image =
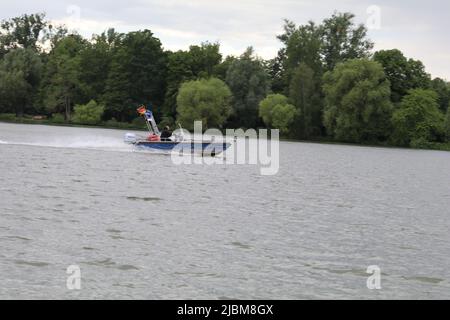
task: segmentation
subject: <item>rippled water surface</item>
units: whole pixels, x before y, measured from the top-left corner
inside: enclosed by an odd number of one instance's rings
[[[280,170],[276,176],[262,176],[257,165],[173,165],[170,156],[138,152],[122,143],[123,131],[116,130],[0,124],[0,298],[55,299],[91,298],[196,299],[236,298],[241,299],[272,298],[276,299],[343,298],[371,299],[388,298],[450,298],[450,153],[441,152],[282,142],[280,146]],[[66,285],[68,265],[81,266],[82,290],[67,290]],[[369,290],[366,285],[368,265],[377,265],[382,269],[381,290]]]

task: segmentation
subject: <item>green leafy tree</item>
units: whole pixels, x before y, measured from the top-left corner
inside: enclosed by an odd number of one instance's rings
[[[298,67],[294,69],[290,82],[289,93],[289,97],[292,102],[298,111],[295,124],[295,136],[302,138],[309,138],[312,136],[321,136],[322,118],[322,104],[320,82],[317,78],[314,70],[304,63],[300,63]]]
[[[216,69],[221,62],[222,56],[219,51],[220,47],[218,43],[212,43],[206,42],[201,44],[201,46],[190,46],[189,51],[184,51],[180,50],[176,52],[170,52],[168,56],[167,69],[167,87],[163,109],[164,116],[168,119],[174,119],[176,116],[176,110],[177,108],[176,99],[181,83],[190,80],[201,78],[207,78],[215,75]]]
[[[286,50],[287,49],[283,48],[278,51],[276,58],[271,59],[266,62],[267,69],[267,73],[270,78],[271,87],[271,91],[275,93],[283,93],[285,89],[285,70]]]
[[[443,140],[444,134],[444,115],[439,111],[438,98],[437,94],[433,90],[417,89],[413,89],[402,100],[399,107],[394,113],[392,117],[392,121],[394,128],[394,132],[392,138],[394,144],[402,146],[425,147],[429,146],[434,142],[439,142]]]
[[[195,46],[190,46],[189,54],[190,54],[192,61],[191,69],[193,74],[197,77],[209,77],[213,75],[214,67],[218,65],[222,61],[222,56],[220,53],[220,45],[217,43],[212,43],[206,42],[201,44],[201,46],[193,45]]]
[[[289,132],[290,126],[294,120],[295,114],[296,114],[296,110],[294,106],[289,104],[285,104],[283,105],[279,104],[274,107],[273,111],[272,120],[272,126],[279,129],[281,133],[287,134]]]
[[[169,53],[168,57],[167,68],[167,87],[166,91],[164,104],[163,109],[163,114],[168,118],[175,119],[176,115],[177,104],[176,102],[178,93],[181,83],[194,79],[195,77],[191,67],[192,63],[192,58],[189,52],[180,50],[176,52]]]
[[[320,27],[323,44],[321,51],[325,61],[326,70],[330,71],[334,69],[337,64],[351,59],[368,58],[374,45],[373,42],[367,39],[367,29],[363,24],[357,25],[354,22],[355,15],[347,12],[348,13],[335,13],[329,18],[324,20]]]
[[[0,58],[10,50],[18,48],[33,49],[31,50],[37,51],[39,46],[40,41],[47,29],[47,22],[43,13],[36,14],[27,14],[7,20],[3,20],[0,24]]]
[[[266,126],[271,127],[272,125],[272,116],[273,110],[275,106],[281,104],[281,105],[288,104],[288,98],[285,96],[281,94],[269,94],[266,98],[261,101],[259,105],[259,115],[262,119]]]
[[[445,128],[447,141],[450,141],[450,102],[449,105],[447,109],[445,123]]]
[[[407,59],[400,50],[395,49],[391,50],[383,50],[375,53],[373,59],[382,65],[386,75],[391,84],[391,98],[393,102],[398,103],[406,95],[409,90],[417,88],[428,88],[430,85],[430,76],[425,72],[425,68],[422,62],[411,59]]]
[[[54,113],[58,113],[63,112],[66,121],[70,121],[71,117],[72,108],[79,98],[81,90],[81,84],[80,79],[82,71],[80,65],[81,58],[80,54],[86,46],[87,41],[78,35],[69,35],[58,42],[55,48],[49,55],[44,82],[44,102],[49,112]]]
[[[235,60],[230,66],[227,72],[226,81],[233,95],[233,114],[230,120],[230,126],[248,128],[255,128],[258,124],[258,110],[259,102],[267,95],[270,85],[268,76],[261,60],[253,57],[253,50],[250,46],[240,58]]]
[[[219,79],[215,78],[188,81],[182,84],[177,97],[177,104],[178,120],[187,130],[192,130],[194,126],[194,121],[202,121],[203,129],[212,128],[221,128],[231,113],[230,98],[231,100],[231,92],[225,83]]]
[[[96,101],[92,100],[87,103],[88,104],[82,105],[76,105],[74,108],[74,116],[73,121],[77,123],[86,124],[97,124],[100,122],[105,108],[104,105],[99,105]]]
[[[2,113],[10,113],[12,110],[16,116],[23,116],[23,103],[22,99],[25,97],[29,87],[24,79],[24,75],[22,71],[16,70],[6,71],[0,70],[0,109]]]
[[[106,108],[107,118],[113,117],[122,121],[129,121],[135,118],[135,110],[137,106],[143,103],[156,106],[154,111],[156,115],[160,114],[166,86],[166,55],[163,51],[161,43],[159,39],[154,37],[150,30],[145,30],[127,33],[115,46],[111,60],[111,65],[106,83],[105,93],[102,100]]]
[[[390,84],[385,75],[382,67],[379,63],[363,59],[359,60],[351,60],[337,65],[333,72],[327,72],[324,76],[325,110],[324,117],[324,123],[328,133],[336,139],[341,141],[354,142],[374,142],[386,140],[390,134],[390,120],[392,109],[390,98]]]
[[[111,65],[112,56],[114,46],[120,41],[121,34],[116,33],[114,29],[109,29],[106,31],[99,35],[94,35],[91,42],[87,42],[85,48],[80,53],[80,68],[82,71],[80,74],[80,82],[82,98],[83,103],[91,100],[100,101],[106,89],[106,83]]]
[[[299,66],[300,63],[308,66],[320,78],[323,72],[322,52],[324,47],[324,43],[323,34],[321,26],[317,26],[313,21],[305,25],[297,26],[292,22],[286,20],[285,29],[285,34],[278,36],[286,45],[285,51],[284,53],[285,57],[280,57],[284,63],[283,68],[285,72],[285,80],[288,87],[289,85],[295,69]]]
[[[450,82],[446,82],[446,81],[440,78],[436,78],[431,81],[431,89],[435,91],[438,95],[438,101],[440,108],[441,111],[445,113],[450,102]]]
[[[100,101],[105,105],[105,115],[106,119],[114,118],[120,121],[126,121],[132,118],[135,114],[132,109],[133,109],[132,101],[130,95],[130,88],[132,85],[132,80],[131,75],[123,64],[123,60],[126,56],[124,50],[116,49],[118,51],[112,54],[110,67],[105,85],[105,91]],[[139,106],[139,103],[135,104]]]
[[[412,88],[421,88],[426,89],[430,88],[430,86],[431,76],[427,73],[426,73],[424,64],[419,60],[409,59],[408,58],[409,70],[409,79],[411,83]]]
[[[35,99],[42,72],[42,63],[41,59],[37,53],[31,49],[23,49],[19,48],[11,51],[4,56],[0,63],[0,105],[4,108],[3,112],[15,112],[17,116],[22,116],[26,110],[33,112],[33,103]]]
[[[288,98],[281,94],[269,94],[265,99],[260,102],[259,107],[259,115],[263,120],[267,127],[278,128],[283,133],[288,133],[291,125],[297,112],[296,107],[288,103]]]
[[[233,56],[229,55],[222,61],[213,68],[213,76],[222,80],[222,81],[226,81],[226,75],[229,68],[236,59],[237,61],[237,58]]]
[[[48,26],[48,30],[46,30],[42,39],[43,42],[45,42],[49,43],[52,50],[56,47],[58,43],[70,34],[66,26],[62,25],[55,25],[49,24]]]
[[[354,15],[349,13],[336,13],[318,25],[313,22],[298,26],[291,21],[285,19],[284,33],[277,37],[285,45],[280,51],[279,63],[275,64],[271,76],[278,84],[278,88],[284,87],[283,92],[287,94],[297,108],[303,112],[297,114],[293,128],[295,136],[299,138],[307,138],[321,135],[323,131],[322,119],[323,107],[323,95],[321,91],[323,75],[325,71],[332,71],[337,64],[352,59],[358,59],[370,56],[370,52],[373,47],[373,43],[367,39],[367,31],[365,27],[354,23]]]

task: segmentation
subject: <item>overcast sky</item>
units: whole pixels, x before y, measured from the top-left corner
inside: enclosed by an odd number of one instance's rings
[[[432,76],[450,79],[450,1],[446,0],[411,1],[403,0],[390,1],[386,0],[343,0],[339,1],[323,0],[168,0],[125,0],[121,1],[103,0],[60,0],[20,1],[0,0],[0,19],[10,18],[25,13],[45,12],[49,19],[66,24],[86,36],[101,32],[111,26],[123,32],[147,28],[153,31],[161,40],[166,49],[185,49],[192,44],[198,44],[204,41],[220,41],[222,54],[240,54],[251,44],[262,58],[270,58],[275,56],[280,44],[275,36],[281,32],[284,18],[289,19],[300,25],[310,20],[318,22],[329,16],[335,11],[349,11],[357,14],[357,21],[370,25],[369,37],[376,43],[376,49],[400,48],[408,57],[422,60]]]

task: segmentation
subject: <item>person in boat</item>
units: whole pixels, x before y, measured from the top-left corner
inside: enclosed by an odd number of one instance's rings
[[[161,133],[161,137],[160,135],[161,141],[170,141],[170,137],[172,136],[172,131],[171,131],[169,126],[165,126]]]

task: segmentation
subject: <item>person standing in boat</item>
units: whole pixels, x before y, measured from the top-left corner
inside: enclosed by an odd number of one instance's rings
[[[161,141],[170,141],[170,137],[172,136],[172,131],[171,131],[169,126],[165,126],[161,133],[160,137],[161,139]]]

